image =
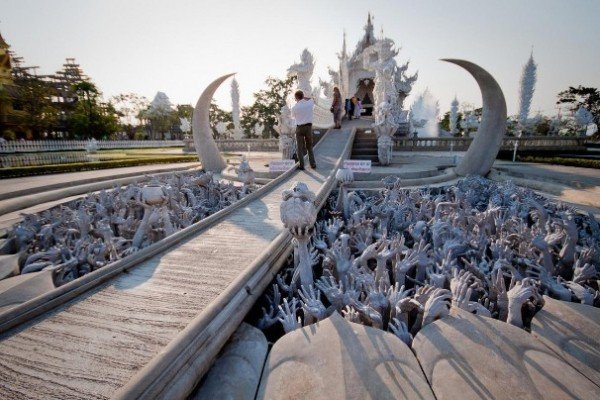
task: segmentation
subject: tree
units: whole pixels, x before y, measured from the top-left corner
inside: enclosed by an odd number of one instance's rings
[[[450,111],[449,111],[444,114],[444,115],[439,124],[440,128],[445,130],[449,132],[452,132],[450,124]],[[455,132],[452,136],[459,136],[461,135],[460,126],[460,122],[461,122],[463,118],[463,114],[461,112],[457,112],[456,117],[456,125]]]
[[[22,124],[30,130],[34,139],[39,139],[43,138],[43,133],[51,129],[57,122],[60,111],[52,104],[52,97],[55,93],[52,87],[37,77],[32,76],[27,79],[23,79],[16,82],[19,88],[18,92],[18,96],[15,103],[19,104],[20,113],[18,114]]]
[[[121,129],[126,132],[129,138],[132,139],[139,126],[143,124],[143,119],[141,116],[141,112],[147,108],[149,104],[148,100],[143,96],[138,95],[134,93],[124,93],[111,97],[110,102],[115,108],[121,125]]]
[[[250,107],[242,107],[242,116],[240,120],[241,125],[247,135],[250,136],[254,130],[254,126],[258,123],[264,127],[262,135],[264,138],[273,137],[278,137],[277,133],[273,128],[277,123],[281,107],[286,104],[286,99],[291,92],[293,85],[297,78],[294,75],[283,80],[272,77],[267,78],[265,82],[267,85],[267,89],[262,90],[254,94],[255,101]]]
[[[580,86],[576,87],[578,88],[571,87],[567,90],[558,93],[558,99],[557,104],[564,104],[568,105],[570,110],[573,112],[577,111],[582,106],[593,114],[595,123],[600,126],[600,93],[597,88],[587,87]]]
[[[211,128],[213,132],[213,136],[216,140],[218,137],[218,133],[216,129],[217,124],[221,122],[226,123],[228,129],[233,129],[233,120],[232,113],[224,110],[219,107],[213,100],[210,105],[209,112],[209,121]]]
[[[113,105],[109,102],[101,102],[101,93],[93,83],[88,81],[83,81],[73,85],[73,90],[77,98],[73,112],[69,116],[69,125],[71,134],[77,138],[88,139],[88,138],[105,139],[117,131],[119,127],[118,114]]]

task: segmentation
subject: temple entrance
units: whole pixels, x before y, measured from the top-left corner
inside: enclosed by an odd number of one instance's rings
[[[362,114],[370,116],[373,114],[374,102],[373,92],[374,86],[374,80],[371,78],[364,78],[360,79],[357,85],[357,92],[353,95],[361,99],[363,110],[364,110]]]

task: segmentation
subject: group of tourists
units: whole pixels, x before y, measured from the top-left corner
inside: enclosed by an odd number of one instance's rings
[[[348,120],[352,120],[353,118],[358,119],[360,118],[362,111],[362,104],[361,99],[355,96],[349,99],[345,99],[344,105],[342,107],[342,103],[341,94],[339,88],[335,87],[333,91],[333,101],[332,106],[330,110],[333,113],[335,125],[335,129],[341,129],[342,112],[345,111],[345,116]]]
[[[299,163],[299,169],[304,171],[304,156],[308,154],[309,161],[311,168],[316,169],[316,163],[313,151],[312,125],[313,117],[314,101],[299,89],[294,95],[296,103],[292,108],[292,114],[296,122],[296,129],[297,155]],[[354,96],[350,99],[345,99],[345,104],[342,105],[341,94],[338,87],[334,87],[334,91],[333,102],[330,110],[334,115],[335,129],[341,129],[342,112],[345,111],[345,115],[348,120],[359,119],[362,111],[362,104],[360,98]]]

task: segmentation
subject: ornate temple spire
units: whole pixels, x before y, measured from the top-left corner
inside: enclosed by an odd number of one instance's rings
[[[372,21],[373,18],[374,20],[374,17],[372,17],[370,11],[368,14],[368,18],[366,26],[364,27],[365,31],[365,42],[366,46],[372,45],[374,42],[374,27]]]

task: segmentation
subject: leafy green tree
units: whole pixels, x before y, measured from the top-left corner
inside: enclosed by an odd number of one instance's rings
[[[74,109],[69,116],[69,126],[71,134],[77,138],[87,139],[89,138],[104,139],[109,137],[119,129],[119,124],[117,111],[110,102],[102,102],[100,96],[100,92],[94,84],[88,81],[84,81],[73,85],[73,90],[77,98]]]
[[[119,118],[120,125],[120,130],[124,131],[130,139],[133,139],[140,125],[142,125],[144,120],[141,116],[141,111],[147,109],[149,103],[147,99],[143,96],[138,95],[134,93],[124,93],[111,97],[110,102],[114,107]]]
[[[209,110],[209,121],[211,128],[213,132],[213,136],[216,140],[218,137],[218,133],[216,129],[216,125],[221,122],[223,122],[227,124],[228,129],[234,129],[232,113],[224,110],[219,107],[213,99],[211,102]]]
[[[240,119],[240,123],[247,136],[251,136],[256,123],[263,125],[264,129],[262,134],[263,138],[278,137],[277,133],[273,128],[277,123],[281,107],[286,104],[286,99],[292,90],[296,77],[292,76],[283,80],[269,76],[265,82],[268,87],[254,94],[254,103],[248,107],[241,107],[242,115]]]
[[[450,113],[449,111],[444,114],[444,115],[439,124],[440,128],[450,132]],[[460,123],[461,122],[463,118],[463,114],[461,112],[457,112],[457,130],[456,137],[461,136]]]
[[[48,84],[42,80],[36,77],[29,77],[28,79],[24,79],[14,82],[19,86],[18,96],[15,102],[18,104],[19,111],[18,115],[22,125],[30,130],[34,139],[39,139],[43,138],[43,133],[50,130],[58,122],[59,111],[52,102],[52,97],[55,93],[54,89]]]
[[[557,94],[558,98],[557,104],[564,104],[568,105],[571,111],[576,111],[581,105],[593,114],[595,123],[600,126],[600,93],[597,88],[587,87],[580,86],[576,88],[572,87]]]
[[[193,113],[194,109],[191,105],[187,104],[178,104],[176,107],[176,113],[178,118],[187,118],[191,120],[192,118]]]

